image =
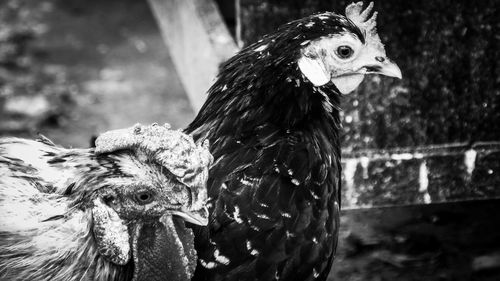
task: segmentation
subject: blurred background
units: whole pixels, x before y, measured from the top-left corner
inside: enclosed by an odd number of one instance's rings
[[[169,53],[160,35],[160,31],[146,1],[84,1],[68,0],[33,1],[7,0],[0,3],[0,131],[2,135],[34,136],[39,132],[65,146],[88,147],[92,136],[109,129],[126,127],[136,123],[169,122],[174,127],[184,127],[195,116],[170,59]]]
[[[330,278],[337,280],[500,280],[500,113],[500,3],[496,0],[466,1],[406,1],[387,0],[374,3],[378,13],[378,31],[388,54],[402,68],[404,80],[397,80],[375,76],[368,76],[356,92],[343,98],[343,211],[340,250]],[[218,65],[238,50],[284,23],[318,11],[342,11],[350,1],[318,0],[148,0],[2,0],[0,4],[0,136],[36,137],[38,132],[66,147],[89,147],[96,135],[107,130],[126,127],[136,123],[168,122],[175,128],[183,128],[194,118],[217,71]]]

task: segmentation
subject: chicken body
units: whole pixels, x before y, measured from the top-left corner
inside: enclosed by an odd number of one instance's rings
[[[245,48],[223,65],[217,80],[208,93],[208,98],[197,117],[186,130],[197,139],[210,139],[210,150],[214,157],[214,164],[210,170],[208,185],[210,219],[208,227],[195,229],[195,245],[199,258],[194,280],[326,280],[334,258],[339,229],[340,185],[341,166],[339,137],[341,126],[339,115],[341,94],[350,92],[361,83],[364,74],[375,73],[401,78],[399,68],[389,60],[375,30],[375,15],[369,18],[371,7],[362,12],[362,3],[349,5],[346,11],[347,17],[332,13],[318,14],[286,24],[256,43]]]

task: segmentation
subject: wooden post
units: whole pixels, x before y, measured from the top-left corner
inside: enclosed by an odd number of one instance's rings
[[[238,48],[224,23],[216,5],[213,0],[148,0],[151,8],[160,28],[162,35],[171,55],[174,64],[194,110],[198,111],[205,101],[207,91],[212,84],[218,72],[219,65],[237,52]]]

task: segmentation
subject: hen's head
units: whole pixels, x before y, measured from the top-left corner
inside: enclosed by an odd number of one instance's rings
[[[374,73],[398,78],[402,78],[401,72],[397,65],[388,58],[376,30],[376,23],[377,11],[370,15],[373,7],[372,1],[366,9],[362,8],[362,1],[346,7],[346,17],[326,13],[313,16],[301,23],[306,27],[326,34],[309,41],[307,40],[301,43],[304,47],[300,51],[298,62],[301,71],[315,86],[321,86],[331,81],[341,93],[346,94],[354,90],[361,82],[365,74]]]
[[[203,225],[208,224],[205,204],[207,197],[205,185],[208,175],[208,167],[213,158],[208,151],[208,143],[197,145],[190,136],[158,125],[142,126],[138,124],[131,128],[109,131],[99,136],[96,141],[95,153],[113,158],[117,157],[116,175],[104,178],[103,181],[95,191],[99,198],[114,209],[122,217],[133,220],[138,216],[142,219],[160,216],[166,212],[179,216],[192,223]],[[122,155],[124,151],[133,152],[131,156]]]
[[[280,27],[273,33],[267,35],[257,42],[244,48],[235,56],[223,65],[218,80],[209,92],[223,92],[227,89],[239,94],[260,89],[273,90],[283,93],[288,90],[276,87],[303,87],[302,82],[309,82],[316,87],[335,85],[339,92],[343,94],[349,93],[359,85],[366,74],[372,73],[401,78],[401,72],[397,65],[388,58],[376,30],[376,12],[372,12],[373,2],[363,10],[363,2],[348,5],[344,15],[328,12],[317,14],[290,22]]]

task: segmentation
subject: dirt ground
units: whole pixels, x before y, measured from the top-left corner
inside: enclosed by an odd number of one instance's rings
[[[37,49],[44,53],[39,59],[40,64],[64,67],[68,83],[73,84],[78,93],[75,98],[76,103],[67,119],[56,126],[42,126],[36,130],[63,146],[88,147],[91,137],[106,130],[130,126],[138,122],[147,124],[154,122],[163,123],[168,122],[175,128],[185,127],[194,116],[152,15],[146,1],[66,1],[49,1],[49,11],[45,13],[42,21],[47,27],[47,32],[38,38],[35,43]]]

